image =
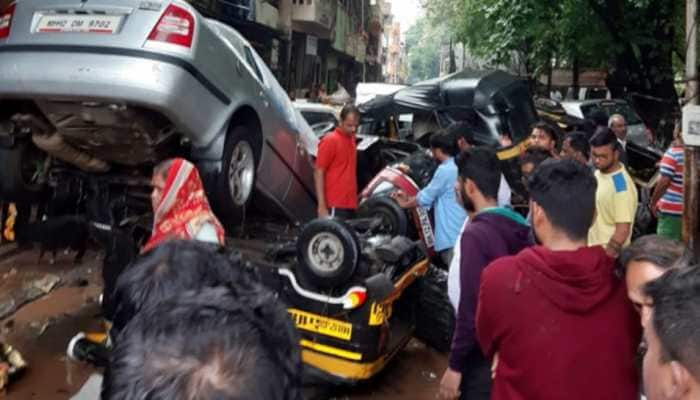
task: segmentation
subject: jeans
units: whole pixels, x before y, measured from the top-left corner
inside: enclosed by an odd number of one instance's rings
[[[454,253],[453,248],[448,248],[450,249],[443,250],[438,253],[440,260],[444,263],[445,267],[449,269]]]
[[[460,386],[460,400],[489,400],[490,398],[492,384],[491,371],[491,362],[482,355],[480,349],[475,349],[470,353],[468,364],[462,371],[462,380]]]
[[[355,210],[353,209],[339,208],[329,208],[329,216],[333,218],[336,218],[340,220],[344,220],[351,219],[355,217]]]

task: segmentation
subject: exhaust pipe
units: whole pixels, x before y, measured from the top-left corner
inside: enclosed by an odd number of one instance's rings
[[[74,165],[87,172],[91,172],[102,173],[110,170],[110,165],[104,161],[94,157],[80,150],[65,142],[62,136],[55,131],[55,129],[44,121],[34,115],[28,114],[14,116],[12,121],[23,128],[29,128],[32,133],[32,141],[37,147],[52,156],[63,161]]]

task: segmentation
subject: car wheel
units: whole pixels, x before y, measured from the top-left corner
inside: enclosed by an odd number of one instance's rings
[[[425,276],[419,280],[421,286],[419,300],[416,309],[416,329],[413,335],[441,353],[446,353],[450,350],[455,322],[455,312],[449,300],[447,293],[448,272],[431,264]]]
[[[297,241],[297,252],[299,264],[299,273],[316,286],[322,289],[332,288],[347,283],[357,269],[360,254],[359,243],[354,233],[347,225],[340,221],[332,219],[316,219],[305,226]]]
[[[37,199],[41,194],[45,187],[39,180],[46,157],[46,155],[30,143],[19,143],[13,148],[8,149],[0,148],[0,198],[6,201],[32,201]]]
[[[363,218],[378,218],[382,221],[380,227],[378,228],[379,232],[394,236],[407,236],[408,232],[408,214],[393,200],[387,196],[376,196],[368,199],[362,203],[358,210],[358,215]]]
[[[238,226],[242,221],[250,205],[254,190],[259,153],[253,134],[247,126],[241,125],[234,128],[230,133],[225,145],[222,169],[220,173],[217,207],[226,225],[230,228]]]

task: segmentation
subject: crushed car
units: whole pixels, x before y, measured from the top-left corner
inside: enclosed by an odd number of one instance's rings
[[[428,272],[429,261],[420,244],[404,236],[395,236],[384,234],[377,219],[356,219],[343,222],[333,219],[317,219],[305,225],[296,238],[286,243],[267,246],[266,251],[252,257],[265,283],[279,293],[289,306],[288,310],[301,336],[302,357],[305,367],[305,377],[310,382],[329,382],[339,384],[356,384],[376,376],[410,340],[416,328],[416,304],[419,300],[419,279]]]
[[[255,195],[292,220],[310,220],[315,214],[311,157],[315,153],[318,140],[252,46],[234,28],[201,16],[190,4],[179,0],[162,2],[122,1],[58,3],[44,0],[28,0],[10,4],[0,15],[0,191],[0,197],[9,200],[35,199],[48,189],[93,177],[112,181],[126,192],[140,190],[142,185],[128,186],[123,183],[149,181],[151,168],[161,160],[180,155],[196,163],[217,212],[230,228],[241,220]]]
[[[362,116],[359,131],[361,135],[384,137],[407,142],[416,142],[427,148],[429,135],[456,122],[468,125],[473,131],[477,144],[493,147],[497,152],[505,176],[514,193],[524,202],[526,195],[520,176],[519,157],[527,142],[531,125],[537,121],[537,114],[526,82],[503,71],[492,70],[480,71],[465,70],[447,76],[418,83],[385,96],[378,96],[360,106]],[[413,196],[429,182],[436,167],[429,154],[424,151],[415,153],[405,159],[387,166],[362,190],[360,210],[362,215],[376,214],[383,217],[394,234],[408,234],[423,241],[426,247],[432,252],[433,232],[428,211],[418,208],[405,212],[388,197],[391,192],[399,189]],[[514,144],[501,149],[499,138],[506,135]]]
[[[203,17],[185,1],[145,2],[135,0],[59,3],[46,0],[26,0],[12,4],[0,12],[0,198],[20,202],[49,202],[55,210],[49,214],[86,214],[93,236],[107,248],[117,235],[128,236],[129,248],[108,253],[106,257],[123,257],[147,237],[151,229],[150,180],[154,165],[176,155],[196,163],[215,211],[231,231],[239,228],[252,204],[281,215],[295,227],[309,222],[292,242],[295,254],[276,252],[267,281],[290,304],[289,311],[301,333],[304,362],[322,375],[354,383],[375,376],[407,342],[414,326],[411,302],[419,297],[405,295],[429,266],[421,245],[405,236],[384,234],[376,217],[343,224],[336,221],[314,221],[316,209],[313,179],[313,160],[319,139],[248,42],[229,26]],[[382,169],[422,149],[417,144],[370,136],[358,137],[360,184],[364,186]]]

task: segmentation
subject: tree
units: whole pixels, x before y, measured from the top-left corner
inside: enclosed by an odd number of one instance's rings
[[[439,22],[464,42],[473,54],[489,59],[494,63],[509,63],[514,57],[521,61],[525,73],[532,78],[555,66],[572,68],[580,66],[592,68],[605,67],[610,71],[608,86],[616,97],[623,97],[633,93],[640,94],[642,98],[656,97],[669,107],[646,107],[647,121],[657,126],[662,113],[667,113],[677,105],[677,95],[674,88],[674,65],[681,63],[685,48],[679,30],[683,30],[683,2],[663,0],[517,0],[431,0],[425,3],[428,17],[434,24]]]
[[[408,78],[407,80],[409,84],[428,79],[438,77],[440,69],[440,45],[444,37],[448,34],[446,29],[443,27],[431,25],[429,20],[424,17],[420,17],[413,26],[406,31],[405,42],[408,60]]]

